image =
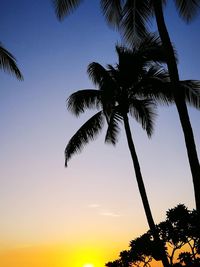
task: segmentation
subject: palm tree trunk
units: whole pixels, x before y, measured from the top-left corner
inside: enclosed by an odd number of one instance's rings
[[[169,267],[169,264],[164,245],[162,241],[160,239],[155,225],[150,207],[145,188],[141,172],[139,163],[134,144],[133,142],[130,128],[127,113],[123,115],[124,124],[127,140],[133,163],[135,171],[136,178],[139,190],[142,200],[143,205],[147,219],[149,227],[152,232],[154,239],[156,245],[160,253],[160,258],[162,261],[164,267]]]
[[[190,167],[192,175],[193,180],[196,208],[200,215],[200,166],[194,138],[192,127],[190,121],[188,112],[185,100],[183,95],[179,87],[179,75],[175,57],[174,52],[168,32],[166,26],[163,13],[162,4],[162,0],[153,0],[155,15],[159,34],[166,52],[168,69],[170,76],[171,81],[174,91],[175,102],[179,116],[179,117],[184,135]]]

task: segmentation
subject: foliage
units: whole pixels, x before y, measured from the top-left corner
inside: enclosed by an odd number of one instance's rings
[[[137,48],[129,49],[125,47],[117,46],[116,51],[118,55],[118,63],[114,66],[108,65],[106,69],[98,63],[94,62],[88,65],[88,74],[94,84],[98,86],[98,89],[90,89],[80,90],[74,93],[68,98],[67,103],[68,109],[77,117],[89,109],[95,109],[100,111],[88,120],[75,134],[70,140],[65,150],[66,164],[73,154],[80,152],[85,145],[99,134],[104,124],[105,119],[108,125],[105,142],[115,145],[117,141],[120,127],[119,123],[123,121],[123,116],[128,113],[139,122],[150,137],[153,129],[153,122],[155,110],[155,102],[151,98],[157,99],[165,103],[169,103],[173,101],[171,94],[166,93],[165,85],[168,88],[169,82],[167,73],[164,69],[158,62],[163,62],[164,58],[161,44],[157,36],[149,35],[140,44]]]
[[[180,204],[174,208],[167,211],[166,220],[157,225],[158,230],[160,238],[166,246],[169,260],[170,266],[177,267],[195,267],[200,266],[200,218],[196,210],[188,210],[184,205]],[[130,242],[130,249],[126,251],[121,252],[118,260],[106,264],[107,267],[118,267],[127,266],[142,267],[150,267],[153,259],[156,259],[156,255],[158,251],[154,243],[153,238],[150,230],[148,232]]]
[[[115,145],[118,139],[119,129],[119,122],[122,122],[124,114],[129,114],[140,123],[147,133],[149,137],[152,135],[155,110],[155,104],[160,103],[169,105],[174,102],[173,89],[169,80],[168,74],[161,63],[165,63],[165,55],[159,38],[153,34],[149,35],[138,44],[131,49],[120,46],[116,46],[116,51],[118,55],[118,62],[115,66],[109,65],[105,68],[98,63],[94,62],[88,65],[88,74],[93,83],[98,86],[98,89],[88,89],[80,90],[74,93],[68,98],[67,102],[68,110],[78,117],[88,109],[95,109],[100,111],[85,123],[70,140],[65,150],[66,162],[66,167],[68,161],[75,153],[80,152],[85,145],[90,141],[95,139],[102,129],[105,118],[108,124],[105,142]],[[200,85],[199,81],[189,80],[180,81],[179,85],[187,102],[197,108],[200,108]]]
[[[150,25],[152,17],[154,14],[154,10],[152,0],[99,0],[102,12],[105,18],[109,25],[120,30],[125,40],[132,44],[138,40],[145,37],[148,32],[148,26]],[[199,0],[174,0],[175,6],[181,18],[188,23],[194,19],[197,15],[199,10],[200,2]],[[53,4],[56,14],[59,20],[63,20],[63,19],[77,8],[84,0],[51,0]],[[167,0],[160,0],[165,4]]]
[[[0,69],[1,69],[16,76],[17,79],[22,80],[23,80],[23,77],[18,67],[17,68],[16,60],[12,54],[7,50],[5,49],[1,43],[0,44]]]
[[[125,130],[129,149],[133,163],[137,182],[149,226],[152,232],[157,244],[160,248],[159,258],[164,262],[167,260],[163,247],[159,240],[159,237],[156,231],[155,225],[146,193],[139,162],[132,137],[129,122],[128,113],[139,122],[150,138],[153,128],[153,124],[155,104],[150,98],[148,92],[150,88],[151,92],[155,86],[158,98],[160,93],[166,101],[172,101],[162,91],[164,82],[169,85],[168,76],[158,63],[164,61],[163,50],[158,38],[150,35],[137,46],[132,49],[117,46],[116,49],[118,56],[118,63],[114,67],[108,64],[107,69],[95,62],[91,63],[88,68],[88,73],[94,84],[98,86],[98,90],[83,90],[76,92],[69,97],[68,102],[68,109],[77,116],[86,110],[95,108],[101,110],[87,121],[75,134],[70,140],[65,150],[66,164],[73,154],[80,151],[89,141],[94,139],[101,130],[105,119],[108,125],[105,140],[106,143],[116,144],[120,128],[120,122],[122,122]]]

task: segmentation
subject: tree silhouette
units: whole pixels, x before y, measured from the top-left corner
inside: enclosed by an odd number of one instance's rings
[[[200,218],[196,210],[189,211],[184,205],[180,204],[174,208],[167,211],[167,216],[166,220],[157,225],[158,230],[160,239],[166,244],[170,265],[174,267],[200,267],[200,231],[199,227],[200,223]],[[115,263],[114,267],[128,266],[141,267],[147,266],[151,267],[152,260],[157,252],[157,249],[152,241],[152,234],[150,230],[148,232],[130,242],[130,249],[126,251],[121,252],[118,260],[114,261]],[[112,267],[112,262],[108,262],[105,266]]]
[[[166,52],[168,69],[172,85],[174,89],[174,97],[176,106],[183,131],[185,140],[190,167],[193,179],[194,191],[197,211],[200,213],[200,193],[199,195],[200,187],[200,166],[193,133],[192,127],[190,121],[188,112],[184,96],[179,85],[179,76],[178,69],[173,48],[167,29],[164,18],[162,4],[162,0],[153,0],[153,5],[159,33],[164,47]],[[194,16],[198,7],[199,7],[200,1],[196,0],[195,1],[191,0],[184,1],[182,0],[177,0],[176,5],[183,19],[190,21]]]
[[[133,163],[137,182],[142,201],[149,226],[153,234],[153,242],[157,248],[159,247],[160,253],[157,253],[157,260],[162,260],[165,267],[166,258],[164,245],[160,242],[153,218],[148,200],[138,159],[130,128],[128,114],[129,114],[139,122],[146,131],[149,137],[152,134],[155,105],[152,100],[144,96],[144,92],[147,90],[151,92],[153,87],[157,86],[155,97],[157,98],[161,97],[164,101],[168,102],[170,100],[162,93],[164,81],[168,82],[168,76],[164,69],[152,62],[152,60],[158,61],[160,56],[160,60],[163,60],[162,48],[158,39],[149,35],[138,47],[131,50],[126,48],[117,46],[116,48],[118,55],[119,62],[115,67],[108,65],[107,69],[95,62],[90,64],[88,68],[88,73],[93,82],[98,86],[99,90],[81,90],[74,93],[69,97],[67,104],[70,111],[77,116],[89,109],[96,109],[100,110],[85,123],[75,134],[70,140],[65,150],[66,166],[68,161],[74,153],[80,152],[84,145],[95,138],[102,129],[106,119],[108,126],[105,141],[114,145],[116,144],[119,131],[120,130],[119,123],[123,122],[129,149]]]
[[[5,49],[1,43],[0,44],[0,68],[5,71],[10,73],[16,76],[17,79],[22,80],[23,80],[23,77],[20,71],[17,66],[16,61],[16,60],[12,54]]]
[[[199,248],[200,244],[200,231],[199,227],[200,223],[199,217],[197,211],[193,210],[194,211],[190,211],[183,205],[179,204],[176,208],[170,209],[167,213],[167,217],[166,221],[158,225],[161,239],[168,243],[171,249],[170,263],[173,265],[174,256],[176,251],[179,250],[187,245],[191,251],[184,254],[180,253],[179,256],[180,263],[190,259],[191,262],[195,262],[200,259],[197,256],[200,252]],[[187,256],[190,254],[190,257]]]
[[[195,200],[196,202],[196,208],[200,214],[200,167],[192,127],[190,121],[185,99],[180,87],[180,80],[174,50],[166,26],[163,13],[163,6],[166,1],[162,0],[100,0],[101,5],[104,15],[109,23],[120,30],[128,42],[132,44],[145,36],[147,32],[147,28],[146,26],[153,13],[155,16],[160,37],[164,46],[167,59],[168,70],[172,84],[174,97],[184,136],[189,162],[193,180]],[[186,22],[190,22],[198,12],[198,9],[200,5],[200,0],[175,0],[176,7],[180,15]],[[78,7],[83,1],[81,0],[52,0],[54,5],[57,16],[61,20],[67,15]]]

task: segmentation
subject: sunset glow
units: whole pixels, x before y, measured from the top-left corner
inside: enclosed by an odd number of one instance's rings
[[[24,77],[24,82],[19,80],[0,69],[0,123],[1,129],[0,148],[0,266],[5,267],[103,267],[107,262],[116,260],[120,252],[129,248],[130,241],[143,234],[149,229],[141,199],[123,127],[120,132],[118,143],[114,146],[105,143],[106,128],[79,153],[70,160],[67,169],[64,165],[64,151],[67,143],[72,136],[89,117],[87,112],[78,118],[71,115],[66,106],[66,100],[75,90],[95,88],[87,74],[87,65],[95,60],[104,66],[118,63],[114,45],[123,43],[119,33],[108,26],[100,10],[99,0],[83,2],[79,9],[61,22],[57,20],[50,0],[2,0],[0,14],[1,22],[0,41],[17,58],[17,63]],[[182,132],[175,106],[158,106],[154,132],[150,140],[139,124],[130,118],[130,125],[139,159],[146,189],[155,222],[158,223],[165,219],[166,211],[179,203],[183,203],[190,209],[194,208],[194,196],[192,180]],[[185,25],[179,18],[171,1],[167,1],[166,19],[170,34],[178,54],[180,74],[181,79],[200,79],[200,55],[199,50],[200,36],[199,32],[200,16],[190,25]],[[200,158],[200,112],[190,107],[189,111]],[[152,31],[156,30],[153,22]],[[155,267],[161,266],[159,261]]]
[[[95,267],[94,264],[88,263],[84,264],[83,263],[83,267]]]

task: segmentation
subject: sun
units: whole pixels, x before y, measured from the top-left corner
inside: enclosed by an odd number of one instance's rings
[[[90,263],[87,263],[82,266],[83,267],[94,267],[94,264]]]

